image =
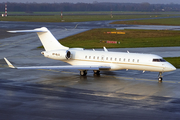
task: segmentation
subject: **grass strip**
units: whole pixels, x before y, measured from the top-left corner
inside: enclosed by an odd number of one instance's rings
[[[176,46],[180,46],[180,31],[160,30],[118,30],[107,28],[97,28],[99,29],[94,29],[87,31],[59,40],[63,45],[74,48],[74,47],[89,48],[101,48],[104,46],[106,46],[108,48],[128,48],[147,47],[163,47]],[[112,44],[101,42],[99,41],[116,41],[121,44]],[[125,32],[125,34],[107,34],[107,32]]]

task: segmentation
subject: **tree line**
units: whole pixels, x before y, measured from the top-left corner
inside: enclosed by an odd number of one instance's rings
[[[8,11],[15,12],[51,12],[70,11],[112,11],[137,11],[150,12],[169,11],[180,11],[180,4],[158,4],[140,3],[101,3],[96,2],[90,3],[13,3],[9,2],[8,4],[7,2],[8,7]],[[5,5],[5,3],[0,3],[0,11],[4,11]]]

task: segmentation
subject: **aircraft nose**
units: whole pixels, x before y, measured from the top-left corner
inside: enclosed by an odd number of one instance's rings
[[[169,63],[170,64],[166,64],[165,67],[164,71],[173,71],[177,69],[172,65]]]
[[[171,67],[172,71],[176,70],[177,69],[173,66]]]

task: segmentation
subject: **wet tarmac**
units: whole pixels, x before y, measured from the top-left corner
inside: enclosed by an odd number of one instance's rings
[[[94,76],[92,71],[88,71],[88,75],[85,77],[81,77],[78,70],[17,70],[8,68],[2,57],[7,57],[15,66],[58,65],[65,65],[66,63],[45,58],[40,54],[43,49],[37,49],[37,46],[41,45],[40,41],[35,33],[28,34],[18,35],[0,39],[0,108],[0,119],[13,120],[25,119],[28,120],[51,120],[49,119],[57,120],[61,119],[66,120],[72,119],[83,120],[107,120],[111,119],[115,120],[123,119],[121,120],[144,119],[163,119],[167,120],[172,119],[180,119],[180,87],[179,68],[175,71],[164,73],[164,80],[162,83],[158,83],[158,73],[154,72],[148,72],[125,70],[109,72],[102,72],[100,76]],[[178,53],[180,47],[161,47],[159,48],[134,48],[112,49],[108,49],[111,51],[124,51],[150,53],[156,53],[164,57],[175,56],[180,56]],[[60,28],[49,25],[50,29],[55,36],[58,39],[91,29],[87,27],[77,28],[70,26],[69,29]],[[28,29],[32,27],[37,28],[29,24]],[[19,26],[16,22],[13,26]],[[23,24],[19,24],[20,27]]]

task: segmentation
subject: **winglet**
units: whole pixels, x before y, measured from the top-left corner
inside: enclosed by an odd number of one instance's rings
[[[5,57],[4,59],[10,68],[17,68],[15,67],[14,67]]]

